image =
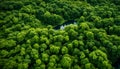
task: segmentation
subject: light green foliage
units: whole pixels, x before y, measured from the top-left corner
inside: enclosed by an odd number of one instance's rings
[[[80,22],[84,22],[85,21],[85,17],[83,16],[82,15],[78,21]],[[86,15],[86,13],[83,13],[83,15]]]
[[[65,36],[64,39],[65,41],[69,41],[69,36]]]
[[[94,69],[93,65],[91,63],[87,63],[86,65],[85,63],[85,69],[92,69],[90,68]]]
[[[73,44],[71,43],[70,42],[67,46],[67,47],[70,53],[71,52],[72,54],[73,48]]]
[[[39,49],[39,44],[35,43],[37,44],[35,44],[32,46],[36,49]]]
[[[84,58],[81,60],[81,64],[84,65],[88,63],[89,63],[89,59],[88,58]]]
[[[18,18],[14,17],[13,20],[14,23],[17,23],[18,22]]]
[[[41,64],[41,60],[39,59],[37,59],[36,62],[37,65],[40,65]]]
[[[72,42],[74,47],[78,48],[79,43],[77,42],[79,41],[75,40]]]
[[[62,35],[59,35],[54,37],[54,41],[62,42],[64,38]]]
[[[40,45],[40,51],[42,52],[46,50],[47,49],[47,45],[44,43]]]
[[[1,40],[0,43],[0,48],[5,48],[3,47],[11,48],[15,46],[16,46],[16,41],[12,40],[0,39]]]
[[[82,68],[78,65],[76,65],[72,68],[75,69],[80,69]]]
[[[49,57],[49,55],[45,53],[42,53],[42,61],[47,62]]]
[[[39,38],[36,34],[35,36],[33,36],[32,40],[32,44],[34,42],[35,43],[39,42]]]
[[[33,49],[31,51],[31,55],[34,59],[38,59],[39,58],[38,51],[39,50]]]
[[[63,54],[67,54],[68,52],[68,48],[64,46],[63,48],[62,46],[61,53]]]
[[[21,55],[25,55],[25,48],[21,48],[21,52],[20,53]]]
[[[26,33],[26,32],[23,31],[23,32],[17,34],[17,38],[19,42],[23,41],[25,37]]]
[[[74,30],[75,29],[70,29],[68,32],[68,33],[70,37],[70,39],[76,38],[78,34],[79,33]]]
[[[61,61],[61,65],[66,68],[69,68],[70,67],[72,63],[72,59],[70,57],[64,56],[63,56]]]
[[[89,58],[90,57],[92,63],[94,64],[97,63],[97,65],[99,68],[103,68],[100,66],[103,66],[105,68],[110,68],[111,69],[111,66],[108,59],[106,54],[100,50],[96,50],[92,52],[89,54]],[[105,63],[106,63],[106,64],[105,65]]]
[[[3,49],[0,53],[0,55],[4,57],[8,55],[8,51],[4,50]]]
[[[6,64],[5,62],[5,67],[2,68],[5,69],[7,68],[10,69],[15,68],[16,64],[16,61],[10,60],[9,61],[8,60]]]
[[[80,59],[86,58],[85,57],[85,56],[84,52],[80,52],[81,56],[80,54]]]
[[[45,64],[41,64],[39,68],[37,69],[45,69],[46,65],[45,67]]]
[[[58,54],[60,49],[60,47],[58,46],[52,46],[54,45],[50,46],[50,52],[56,54]]]
[[[79,28],[83,30],[88,30],[89,28],[88,24],[84,22],[80,24]]]
[[[89,40],[93,40],[94,38],[94,34],[91,32],[87,32],[86,35]]]

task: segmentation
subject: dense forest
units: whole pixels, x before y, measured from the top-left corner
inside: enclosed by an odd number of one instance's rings
[[[0,0],[0,69],[120,69],[120,0]],[[68,26],[67,24],[63,29],[57,29],[55,28],[62,25],[67,22],[69,22]],[[74,21],[77,24],[73,24]]]

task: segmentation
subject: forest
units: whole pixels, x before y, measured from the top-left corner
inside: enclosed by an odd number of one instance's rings
[[[120,69],[120,0],[0,0],[0,69]]]

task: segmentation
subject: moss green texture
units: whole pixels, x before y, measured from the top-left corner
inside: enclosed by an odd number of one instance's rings
[[[0,69],[119,69],[120,67],[120,13],[120,0],[0,0]],[[59,29],[57,30],[53,28],[60,25],[61,25],[70,20],[74,20],[77,24],[71,24],[67,25],[64,29]]]

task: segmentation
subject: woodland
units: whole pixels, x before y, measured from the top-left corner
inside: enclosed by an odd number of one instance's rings
[[[0,69],[120,69],[120,0],[0,0]],[[60,26],[67,24],[64,28],[61,29]]]

